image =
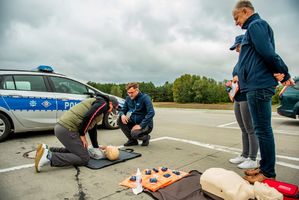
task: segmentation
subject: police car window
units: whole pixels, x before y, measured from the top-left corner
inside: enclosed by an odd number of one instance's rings
[[[58,77],[50,77],[54,85],[54,92],[64,93],[77,94],[86,94],[87,92],[87,87],[84,85],[80,83],[69,79]]]
[[[15,90],[15,86],[12,76],[0,76],[0,89],[11,90]]]
[[[42,76],[20,75],[14,75],[14,79],[16,88],[16,90],[35,91],[38,91],[47,92],[47,89],[44,80]]]

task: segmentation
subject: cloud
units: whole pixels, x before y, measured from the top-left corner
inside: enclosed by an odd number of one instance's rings
[[[60,1],[15,0],[17,1],[2,1],[0,7],[0,64],[1,68],[31,69],[41,64],[52,65],[56,71],[85,81],[122,83],[132,81],[151,81],[159,85],[167,81],[171,81],[183,74],[187,73],[207,76],[220,81],[231,77],[231,71],[237,59],[237,54],[228,50],[236,35],[241,34],[242,30],[235,26],[231,14],[235,1],[231,0],[226,1],[218,0],[213,1],[199,0],[182,1],[178,0],[148,1],[133,0],[129,1],[114,0],[110,1],[100,1],[94,0],[82,1],[78,0]],[[260,1],[254,0],[254,4],[257,12],[270,23],[275,33],[277,51],[288,65],[292,75],[299,75],[298,67],[299,61],[298,57],[293,55],[299,47],[297,20],[299,16],[295,6],[299,4],[296,0],[276,1]]]

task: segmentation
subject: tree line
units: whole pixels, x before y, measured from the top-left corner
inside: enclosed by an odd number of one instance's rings
[[[225,103],[230,102],[228,95],[225,89],[225,84],[227,80],[220,82],[215,81],[214,79],[203,76],[196,75],[184,74],[178,78],[172,83],[166,82],[161,86],[156,86],[151,82],[143,82],[139,83],[139,87],[141,91],[147,94],[151,97],[154,102],[166,102],[189,103],[203,103],[207,104],[216,103]],[[125,88],[126,84],[104,83],[103,85],[102,83],[88,82],[88,84],[106,93],[125,98],[127,95]],[[273,104],[277,104],[279,101],[278,94],[282,87],[279,87],[276,93],[273,97]]]

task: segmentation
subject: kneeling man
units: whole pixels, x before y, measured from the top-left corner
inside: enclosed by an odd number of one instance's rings
[[[121,110],[119,114],[120,118],[119,117],[118,123],[121,129],[128,139],[127,143],[124,144],[124,146],[129,146],[138,145],[138,140],[142,140],[142,146],[148,146],[150,138],[149,134],[153,128],[153,118],[155,113],[150,97],[146,94],[140,92],[138,83],[128,83],[126,87],[127,92],[128,96],[126,98],[125,103]]]

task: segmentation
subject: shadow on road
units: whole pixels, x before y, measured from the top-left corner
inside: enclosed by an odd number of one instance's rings
[[[282,124],[286,125],[295,126],[299,126],[299,120],[297,119],[293,119],[295,120],[284,121]]]
[[[14,133],[9,136],[7,140],[13,140],[24,139],[38,137],[43,136],[47,136],[54,135],[54,131],[53,130],[47,131],[34,131],[26,132]]]

